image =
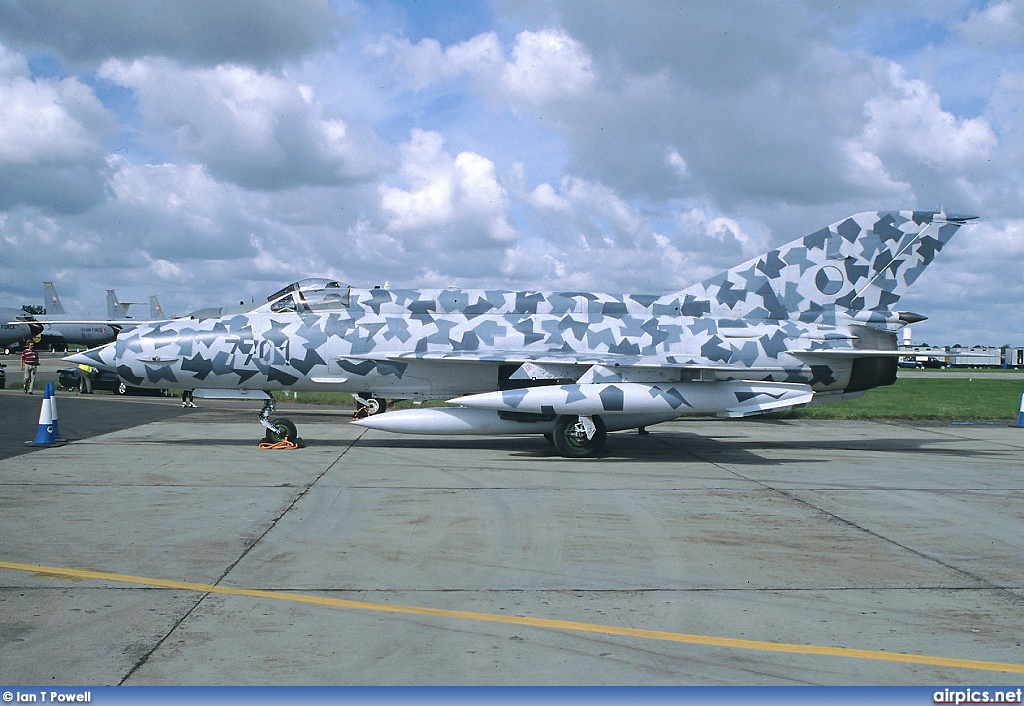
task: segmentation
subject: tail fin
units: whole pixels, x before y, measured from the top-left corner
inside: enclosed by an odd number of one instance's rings
[[[109,319],[118,319],[125,318],[124,313],[119,302],[118,301],[115,290],[107,290],[107,313]]]
[[[167,318],[163,311],[156,295],[151,295],[149,299],[150,313],[150,318],[153,320],[162,320]]]
[[[729,316],[772,320],[795,319],[809,322],[834,323],[837,310],[853,315],[888,312],[963,224],[976,217],[951,215],[940,212],[895,211],[859,213],[704,281],[681,292],[682,309]]]
[[[52,282],[43,282],[43,292],[44,306],[48,315],[65,315],[66,312],[60,301]]]

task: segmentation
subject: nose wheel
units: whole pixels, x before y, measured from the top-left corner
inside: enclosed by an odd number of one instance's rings
[[[284,441],[295,442],[298,438],[296,425],[290,420],[286,418],[270,418],[276,410],[276,403],[272,398],[268,398],[264,403],[259,416],[260,423],[266,428],[265,441],[273,443]]]
[[[276,443],[282,441],[288,441],[295,442],[297,438],[297,429],[295,425],[291,420],[284,418],[278,418],[270,421],[271,427],[268,427],[265,436],[265,440],[272,443]]]

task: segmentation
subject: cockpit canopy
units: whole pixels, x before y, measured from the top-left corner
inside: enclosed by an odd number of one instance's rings
[[[324,278],[307,278],[291,284],[268,297],[271,311],[275,313],[290,312],[301,312],[325,309],[331,309],[348,306],[349,288],[337,281]]]

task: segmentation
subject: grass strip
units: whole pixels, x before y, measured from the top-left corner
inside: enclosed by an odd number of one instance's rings
[[[975,421],[1017,419],[1022,393],[1022,381],[1007,379],[987,379],[980,376],[971,378],[916,378],[898,379],[894,385],[868,390],[860,399],[788,411],[774,416],[782,418],[817,419],[914,419]]]

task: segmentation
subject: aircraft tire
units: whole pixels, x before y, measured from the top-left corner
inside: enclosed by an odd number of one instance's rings
[[[387,410],[387,401],[383,398],[369,397],[366,407],[368,415],[371,416],[383,413]]]
[[[592,438],[588,439],[577,426],[579,419],[577,415],[561,415],[556,420],[553,432],[553,442],[560,455],[569,458],[588,458],[595,457],[603,448],[607,435],[605,424],[599,416],[591,417],[597,430]]]
[[[291,420],[284,418],[277,418],[269,422],[276,428],[273,430],[267,429],[265,437],[266,442],[275,443],[286,440],[294,442],[298,438],[296,425]]]
[[[123,396],[128,394],[128,387],[126,383],[120,382],[116,390],[117,394]]]

